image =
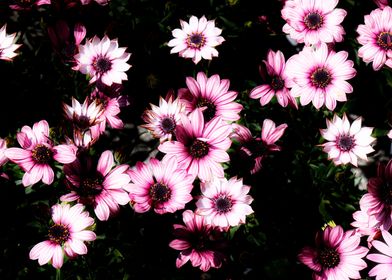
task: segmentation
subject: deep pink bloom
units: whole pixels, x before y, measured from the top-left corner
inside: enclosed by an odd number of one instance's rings
[[[362,58],[365,63],[369,63],[372,62],[372,66],[375,71],[380,70],[384,64],[391,68],[392,68],[392,7],[387,6],[383,9],[376,9],[371,12],[370,15],[365,15],[364,19],[365,23],[358,26],[357,31],[359,35],[357,39],[362,46],[358,51],[358,56]]]
[[[223,121],[235,121],[240,118],[239,113],[243,107],[241,104],[234,102],[239,92],[229,90],[230,82],[228,79],[220,79],[219,75],[215,74],[208,78],[205,73],[199,72],[195,80],[193,77],[186,77],[186,83],[188,88],[179,89],[179,96],[180,100],[185,106],[185,110],[188,114],[198,108],[203,108],[204,121],[207,122],[219,115]]]
[[[357,118],[351,125],[346,115],[344,114],[342,119],[335,114],[332,121],[326,119],[327,127],[328,128],[320,130],[322,137],[326,139],[328,142],[321,145],[323,147],[323,151],[328,153],[328,158],[332,160],[337,165],[350,163],[356,166],[358,157],[367,162],[367,154],[374,151],[370,144],[376,139],[371,136],[373,128],[369,127],[361,127],[362,117]]]
[[[299,53],[289,58],[286,65],[286,73],[290,80],[288,87],[291,87],[291,95],[294,97],[300,97],[300,102],[303,106],[308,104],[312,101],[314,107],[318,109],[325,104],[327,108],[331,111],[335,109],[337,101],[347,101],[346,93],[351,93],[353,90],[352,86],[346,81],[352,78],[356,75],[356,71],[353,67],[353,61],[347,59],[349,54],[345,51],[336,52],[328,49],[327,45],[323,43],[316,49],[310,47],[306,47]]]
[[[343,41],[343,36],[345,32],[341,24],[347,13],[345,10],[335,8],[338,3],[338,0],[324,0],[320,1],[308,0],[287,0],[281,12],[283,19],[287,22],[283,27],[283,31],[288,34],[299,43],[305,43],[305,45],[316,45],[322,42],[328,43],[339,42]]]
[[[323,232],[318,232],[316,235],[316,247],[304,247],[298,256],[299,260],[313,271],[313,279],[318,280],[322,280],[337,279],[342,280],[357,279],[361,279],[359,271],[367,267],[366,263],[362,258],[368,253],[368,249],[359,245],[361,240],[359,235],[358,235],[352,230],[344,232],[344,231],[340,225],[333,227],[327,226]]]
[[[18,142],[22,148],[8,148],[4,153],[6,157],[20,166],[25,172],[21,183],[25,186],[29,186],[34,184],[41,180],[44,183],[50,185],[54,179],[54,173],[51,164],[53,160],[66,164],[73,162],[76,158],[76,154],[77,148],[73,145],[62,144],[54,146],[49,137],[49,125],[44,119],[31,127],[27,126],[22,127],[21,131],[17,133],[17,138]]]
[[[191,192],[193,187],[192,183],[194,178],[191,174],[187,174],[178,164],[176,157],[172,157],[161,162],[155,158],[151,158],[148,163],[137,162],[135,169],[127,170],[132,183],[128,185],[127,189],[131,198],[131,203],[135,211],[139,213],[148,212],[152,207],[157,214],[171,213],[184,208],[186,203],[192,200]]]
[[[5,23],[0,30],[0,59],[8,61],[12,61],[13,58],[19,54],[15,53],[15,52],[21,45],[19,44],[15,44],[16,38],[16,33],[11,34],[7,34],[6,31],[6,25]]]
[[[14,3],[14,4],[10,4],[9,7],[14,10],[30,10],[35,6],[39,7],[38,6],[47,4],[49,5],[51,4],[51,0],[11,0],[12,3]]]
[[[90,217],[88,212],[84,210],[84,206],[80,204],[77,204],[71,207],[67,204],[57,204],[52,207],[52,217],[53,223],[49,229],[48,234],[48,240],[36,244],[31,250],[29,254],[30,259],[37,260],[41,266],[51,261],[52,267],[59,269],[62,267],[64,259],[64,253],[69,257],[74,257],[78,255],[82,255],[87,254],[87,248],[84,242],[87,241],[92,241],[96,239],[96,234],[87,228],[91,227],[94,223],[94,219]]]
[[[195,109],[189,116],[189,118],[183,117],[181,125],[177,125],[176,136],[176,141],[167,141],[163,143],[158,147],[159,151],[166,153],[165,157],[177,156],[178,164],[193,176],[198,176],[201,181],[209,180],[215,176],[220,177],[224,177],[224,171],[221,163],[229,161],[229,156],[226,151],[230,147],[231,143],[229,136],[230,132],[230,126],[224,123],[220,117],[216,117],[206,124],[204,122],[204,118],[200,109]]]
[[[181,251],[176,261],[177,268],[179,268],[189,261],[190,261],[193,267],[199,267],[203,271],[207,271],[211,268],[220,268],[226,256],[221,251],[223,242],[217,238],[220,234],[219,231],[210,225],[206,224],[205,217],[194,214],[191,210],[185,210],[182,215],[185,225],[174,224],[174,235],[178,238],[170,242],[169,246],[174,249]]]
[[[270,49],[267,56],[267,60],[262,60],[265,64],[267,72],[269,76],[269,83],[258,86],[251,90],[249,97],[255,99],[260,99],[260,104],[263,106],[269,103],[275,94],[278,102],[281,106],[286,107],[289,103],[293,108],[298,108],[297,102],[295,98],[291,96],[289,90],[286,85],[286,81],[288,78],[285,71],[285,67],[286,65],[284,56],[282,52],[280,51],[275,52]]]
[[[64,171],[68,182],[68,186],[71,190],[71,192],[60,197],[60,200],[69,202],[76,201],[85,204],[94,206],[94,211],[99,220],[104,221],[108,220],[110,215],[116,214],[119,210],[119,205],[126,205],[130,200],[128,194],[125,190],[130,181],[130,177],[126,172],[130,166],[125,164],[114,167],[114,158],[111,151],[106,151],[101,154],[97,166],[93,165],[90,159],[77,160],[73,163],[64,167]]]
[[[378,264],[372,268],[369,272],[369,276],[373,277],[377,280],[392,280],[392,235],[387,231],[383,230],[381,233],[384,241],[375,240],[371,243],[375,249],[377,249],[378,253],[372,253],[367,255],[367,259],[368,259]]]

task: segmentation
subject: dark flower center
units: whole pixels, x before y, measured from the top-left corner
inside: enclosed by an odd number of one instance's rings
[[[99,173],[98,172],[94,175],[90,176],[86,176],[81,178],[79,188],[77,189],[77,193],[82,197],[84,198],[93,196],[94,197],[98,195],[102,192],[103,188],[102,184],[103,182],[103,176]]]
[[[231,199],[229,197],[225,196],[219,196],[215,201],[215,209],[219,214],[223,214],[229,212],[231,209],[233,204]]]
[[[173,117],[165,117],[161,122],[161,128],[165,133],[169,133],[173,132],[176,127],[176,123]]]
[[[197,139],[193,141],[193,142],[189,148],[189,154],[194,158],[202,158],[208,154],[209,150],[209,144],[205,142]]]
[[[49,163],[52,159],[53,153],[51,149],[46,146],[42,144],[39,144],[35,146],[35,147],[32,151],[32,157],[35,162],[41,164],[45,164]]]
[[[390,32],[382,32],[378,35],[377,39],[377,43],[379,46],[380,47],[385,50],[389,50],[392,49],[392,33]]]
[[[380,185],[379,188],[379,192],[380,200],[384,202],[384,203],[388,205],[392,205],[392,182],[385,181],[384,184]]]
[[[305,18],[304,19],[304,23],[307,27],[308,29],[312,30],[316,30],[322,26],[323,24],[324,18],[323,20],[323,16],[316,12],[312,12],[308,14],[307,14]]]
[[[153,202],[163,203],[168,201],[171,197],[171,189],[167,186],[163,184],[159,183],[156,183],[150,187],[149,194]]]
[[[203,110],[203,114],[205,122],[207,122],[211,120],[211,119],[215,117],[216,109],[216,107],[214,103],[204,98],[200,98],[197,102],[196,107],[200,108],[202,107],[206,107],[204,111]]]
[[[340,262],[340,257],[338,253],[335,249],[329,248],[324,248],[319,252],[318,259],[319,263],[325,268],[333,268],[337,266]]]
[[[320,88],[324,88],[330,84],[331,80],[331,75],[329,71],[325,68],[317,68],[311,75],[310,77],[312,82],[314,86]]]
[[[79,129],[83,131],[87,129],[91,126],[90,119],[88,116],[84,115],[79,115],[81,116],[74,117],[74,125]]]
[[[340,136],[339,136],[336,142],[338,148],[342,151],[349,151],[354,147],[355,143],[354,139],[352,136],[348,135],[342,135]]]
[[[93,66],[96,71],[101,74],[108,72],[112,67],[112,63],[108,58],[104,57],[99,57],[94,61]]]
[[[48,234],[49,240],[60,245],[63,245],[70,237],[70,232],[67,226],[60,224],[54,224],[49,230]]]
[[[199,49],[205,45],[206,39],[204,35],[200,33],[194,33],[189,36],[188,35],[187,41],[188,47],[192,48]]]
[[[276,91],[283,89],[285,84],[283,79],[279,76],[275,76],[272,78],[271,85],[272,89]]]

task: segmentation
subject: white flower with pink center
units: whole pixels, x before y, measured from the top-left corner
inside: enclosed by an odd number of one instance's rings
[[[18,148],[12,147],[5,150],[4,155],[13,162],[19,165],[25,172],[21,183],[25,186],[30,186],[42,180],[43,183],[48,185],[52,184],[54,177],[54,173],[51,165],[53,160],[65,164],[73,162],[76,158],[77,146],[64,144],[54,146],[49,137],[49,125],[44,119],[31,127],[27,126],[22,127],[21,131],[17,133],[17,138],[18,142],[22,148]]]
[[[84,211],[84,206],[80,204],[77,204],[71,207],[67,204],[57,204],[52,207],[52,217],[53,223],[49,229],[47,237],[49,239],[35,245],[30,251],[29,256],[31,260],[38,260],[38,262],[41,266],[49,262],[50,262],[54,268],[59,269],[62,267],[64,260],[64,254],[69,257],[75,257],[78,255],[82,255],[87,254],[87,248],[84,242],[89,241],[94,241],[96,237],[95,233],[89,229],[94,223],[94,219],[90,217],[88,212]]]
[[[12,61],[13,58],[19,54],[15,53],[15,52],[21,45],[19,44],[15,44],[16,38],[16,33],[11,34],[7,34],[6,31],[6,25],[4,25],[0,30],[0,59],[10,61]]]

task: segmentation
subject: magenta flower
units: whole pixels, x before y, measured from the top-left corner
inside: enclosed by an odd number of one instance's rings
[[[193,176],[198,176],[200,180],[205,181],[209,180],[215,176],[220,177],[224,177],[224,171],[221,163],[229,161],[229,156],[226,151],[230,147],[231,143],[229,136],[230,132],[230,126],[221,121],[220,117],[216,117],[205,125],[203,115],[200,109],[196,109],[189,115],[189,119],[185,117],[182,120],[182,124],[177,126],[176,135],[176,141],[167,141],[163,143],[158,147],[159,151],[166,153],[165,157],[177,156],[178,164]]]
[[[287,22],[283,27],[283,31],[299,43],[305,43],[305,45],[316,45],[323,42],[328,43],[339,42],[343,41],[343,36],[345,32],[341,24],[347,13],[345,10],[335,8],[338,3],[338,0],[325,0],[321,1],[305,0],[287,0],[281,12],[283,19]]]
[[[91,39],[86,41],[85,45],[79,45],[79,53],[75,57],[77,65],[73,69],[87,75],[91,78],[90,83],[96,82],[101,82],[106,85],[110,86],[114,83],[121,84],[123,80],[127,80],[127,75],[125,72],[130,69],[131,66],[127,62],[132,54],[126,52],[126,48],[119,48],[117,39],[111,40],[105,35],[101,41],[96,35]]]
[[[186,203],[192,200],[191,192],[193,187],[192,183],[194,178],[191,174],[187,174],[179,165],[175,156],[161,162],[152,157],[147,164],[140,162],[136,163],[136,168],[128,170],[132,183],[128,185],[127,189],[131,198],[131,203],[135,211],[139,213],[148,212],[152,207],[157,214],[171,213],[184,208]]]
[[[31,260],[38,260],[38,262],[41,266],[51,261],[52,267],[59,269],[62,267],[64,259],[64,253],[69,257],[74,257],[77,255],[82,255],[87,254],[87,248],[84,242],[87,241],[92,241],[96,239],[96,236],[94,232],[87,229],[94,224],[94,219],[90,217],[88,212],[84,211],[84,206],[80,204],[77,204],[71,207],[67,204],[57,204],[52,207],[52,217],[53,223],[49,229],[48,234],[48,240],[36,244],[30,251],[29,256]]]
[[[285,72],[285,59],[283,53],[280,51],[275,52],[270,49],[267,56],[267,61],[263,61],[265,64],[267,72],[270,77],[269,83],[258,86],[251,90],[249,97],[255,99],[260,99],[260,104],[263,106],[269,103],[275,94],[279,104],[283,107],[285,107],[289,104],[293,107],[297,109],[298,107],[296,99],[290,95],[289,89],[286,86],[286,81],[288,78]]]
[[[236,91],[229,91],[230,81],[227,79],[220,79],[219,75],[215,74],[208,78],[205,73],[199,72],[196,79],[189,77],[186,78],[187,89],[179,89],[179,96],[180,100],[185,106],[185,110],[188,114],[198,108],[203,108],[204,121],[207,122],[219,115],[223,121],[235,121],[240,119],[239,113],[243,107],[241,104],[234,102],[238,94]]]
[[[23,126],[20,132],[17,133],[17,138],[18,142],[22,148],[8,148],[3,154],[12,161],[20,166],[25,172],[21,183],[26,187],[34,184],[41,180],[44,184],[51,185],[54,179],[54,173],[51,165],[53,160],[66,164],[73,162],[76,158],[76,154],[77,148],[73,145],[62,144],[54,146],[49,137],[49,124],[44,120],[34,124],[32,129],[28,126]]]
[[[364,15],[365,24],[358,25],[357,31],[359,35],[357,39],[362,46],[358,51],[358,56],[362,58],[365,63],[369,63],[372,62],[372,66],[375,71],[380,70],[384,64],[392,69],[392,21],[389,19],[392,18],[392,7],[387,6],[383,9],[376,9],[371,12],[370,15]]]
[[[63,167],[71,192],[60,197],[60,200],[69,202],[73,201],[77,201],[83,204],[92,205],[95,213],[99,220],[104,221],[108,220],[110,215],[116,214],[119,210],[119,205],[126,205],[130,200],[128,194],[125,190],[130,181],[130,177],[126,172],[130,166],[125,164],[117,166],[112,169],[114,162],[114,158],[111,151],[106,151],[101,154],[96,167],[87,159],[87,162],[77,160],[70,165]]]
[[[19,54],[15,53],[15,52],[21,45],[19,44],[15,44],[16,38],[16,33],[11,34],[7,34],[6,31],[6,25],[5,23],[0,30],[0,59],[8,61],[12,61],[13,58]]]
[[[392,280],[392,235],[387,231],[383,230],[381,233],[383,238],[383,242],[378,240],[373,240],[372,244],[375,249],[377,249],[378,253],[372,253],[367,255],[367,259],[377,263],[369,272],[369,276],[373,277],[377,280]]]
[[[356,75],[356,71],[353,67],[353,61],[347,60],[348,54],[346,51],[334,52],[336,51],[329,51],[327,45],[323,43],[316,49],[309,47],[305,47],[300,53],[289,58],[286,65],[286,73],[291,80],[288,86],[291,87],[291,95],[295,97],[300,97],[300,102],[303,106],[308,104],[312,101],[314,107],[318,109],[325,104],[327,108],[331,111],[335,109],[337,101],[347,101],[346,93],[351,93],[353,90],[352,86],[346,81],[352,78]]]
[[[308,247],[303,248],[298,256],[299,260],[313,271],[313,279],[318,280],[322,280],[337,279],[342,280],[357,279],[361,279],[359,271],[367,267],[366,262],[362,259],[367,254],[368,249],[359,245],[360,243],[360,236],[356,234],[352,230],[344,232],[341,226],[332,227],[328,226],[323,231],[316,234],[316,248]]]
[[[238,179],[233,177],[228,180],[224,178],[215,178],[212,180],[207,182],[201,183],[201,196],[196,203],[196,208],[195,213],[199,215],[205,216],[206,223],[220,228],[227,231],[231,226],[236,226],[240,224],[244,224],[246,220],[246,216],[253,213],[253,211],[250,205],[253,199],[248,193],[250,189],[250,186],[243,185],[242,179]]]
[[[171,32],[174,38],[168,42],[168,47],[173,47],[169,53],[179,53],[179,56],[185,58],[192,58],[193,62],[196,64],[202,59],[212,60],[212,57],[218,57],[218,51],[214,48],[226,40],[219,34],[223,31],[215,26],[215,20],[207,20],[204,15],[199,19],[192,15],[188,23],[180,19],[181,29],[175,29]]]
[[[12,0],[10,1],[14,4],[10,4],[9,7],[14,10],[31,10],[34,6],[47,5],[45,4],[49,5],[51,4],[51,0],[27,0],[29,1],[23,0]]]
[[[177,268],[179,268],[189,261],[190,261],[193,267],[199,267],[203,271],[208,271],[211,267],[216,268],[220,268],[226,256],[221,251],[223,242],[215,237],[220,235],[219,231],[210,225],[206,224],[205,217],[194,214],[191,210],[185,210],[182,215],[185,225],[175,224],[174,227],[174,235],[178,238],[170,242],[169,246],[174,249],[181,251],[176,261]]]
[[[369,145],[376,139],[371,136],[373,128],[367,127],[361,127],[362,118],[357,118],[351,125],[345,114],[344,114],[342,119],[335,114],[332,121],[326,120],[327,128],[320,130],[322,137],[325,138],[328,142],[321,145],[324,152],[328,153],[328,158],[332,160],[336,166],[337,165],[350,163],[356,166],[358,157],[367,162],[367,154],[372,152],[375,150]]]

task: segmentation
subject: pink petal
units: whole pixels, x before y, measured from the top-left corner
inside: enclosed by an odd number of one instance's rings
[[[108,150],[102,153],[98,162],[97,169],[103,176],[106,176],[109,172],[114,164],[114,159],[113,155],[111,151]]]

